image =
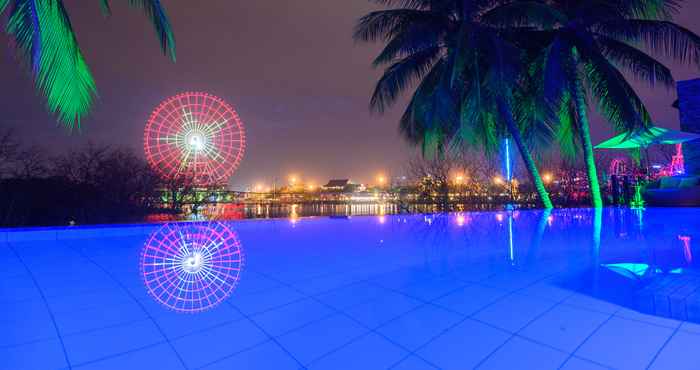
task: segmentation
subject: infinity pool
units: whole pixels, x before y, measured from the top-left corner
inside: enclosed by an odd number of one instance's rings
[[[584,210],[529,211],[253,221],[22,230],[0,230],[0,329],[0,369],[21,369],[374,369],[699,369],[700,360],[700,209]]]

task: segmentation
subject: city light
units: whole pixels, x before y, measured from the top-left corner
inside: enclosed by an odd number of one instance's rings
[[[296,184],[299,180],[297,176],[295,175],[290,175],[289,178],[289,182],[292,186]]]
[[[548,184],[552,182],[553,180],[553,175],[550,173],[545,173],[542,177],[544,182]]]
[[[380,174],[380,175],[377,176],[377,183],[381,186],[385,184],[386,182],[386,178],[385,176]]]
[[[454,182],[458,184],[462,184],[465,179],[465,177],[463,175],[459,174],[454,176]]]
[[[261,184],[256,184],[254,187],[254,191],[257,192],[262,192],[264,188],[265,187]]]
[[[495,184],[502,185],[500,184],[504,184],[504,181],[502,177],[500,176],[495,176],[493,180]]]

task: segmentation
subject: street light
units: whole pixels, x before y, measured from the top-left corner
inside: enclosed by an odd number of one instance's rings
[[[550,173],[545,173],[543,176],[543,178],[544,182],[548,184],[552,182],[553,180],[553,175]]]
[[[295,175],[291,175],[290,174],[289,179],[290,184],[295,185],[297,183],[298,179]]]

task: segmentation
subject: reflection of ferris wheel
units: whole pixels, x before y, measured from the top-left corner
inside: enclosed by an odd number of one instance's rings
[[[206,310],[220,303],[232,293],[239,279],[243,264],[243,255],[240,243],[235,233],[223,223],[214,222],[205,224],[165,224],[150,236],[141,253],[141,268],[143,279],[149,294],[166,307],[182,312],[198,312]]]
[[[194,184],[199,186],[222,185],[231,177],[242,159],[245,147],[245,138],[244,127],[235,110],[223,100],[210,94],[195,92],[189,92],[174,96],[162,102],[152,113],[146,125],[144,135],[144,148],[149,164],[165,178],[170,179],[185,177],[191,178]]]

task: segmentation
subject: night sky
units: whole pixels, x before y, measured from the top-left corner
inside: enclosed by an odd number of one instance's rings
[[[183,91],[205,91],[222,97],[236,108],[247,129],[247,150],[243,162],[231,181],[234,188],[242,189],[255,182],[284,182],[288,174],[295,173],[318,184],[332,177],[349,177],[356,181],[370,181],[378,173],[399,173],[413,150],[398,137],[397,122],[402,106],[382,116],[370,115],[368,108],[369,95],[380,72],[371,68],[370,63],[379,46],[356,45],[351,38],[353,23],[375,6],[365,0],[306,0],[292,1],[270,0],[241,1],[233,0],[163,0],[175,30],[178,60],[174,64],[161,54],[156,38],[147,20],[140,12],[123,6],[126,2],[113,1],[113,17],[105,20],[101,15],[98,1],[66,0],[83,51],[94,74],[100,95],[90,116],[82,122],[82,129],[71,134],[45,112],[43,99],[34,92],[29,74],[17,64],[9,47],[5,47],[0,58],[0,98],[2,102],[0,125],[14,128],[24,143],[42,146],[54,154],[84,145],[88,142],[129,146],[142,153],[143,126],[150,112],[162,99]],[[678,128],[677,112],[669,106],[675,99],[675,92],[659,87],[653,91],[645,88],[639,90],[660,126]],[[676,21],[700,34],[700,2],[689,0]],[[675,77],[679,80],[700,77],[700,72],[683,66],[673,66]],[[593,135],[596,143],[610,134],[598,120]],[[9,45],[3,34],[0,43]]]

